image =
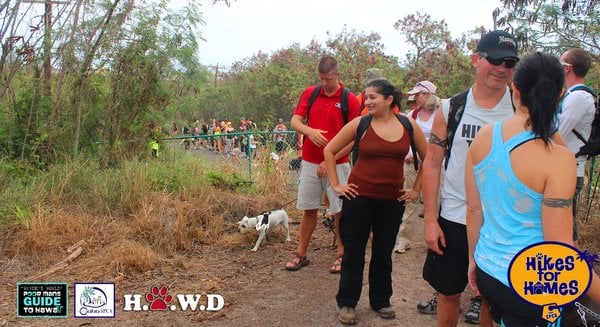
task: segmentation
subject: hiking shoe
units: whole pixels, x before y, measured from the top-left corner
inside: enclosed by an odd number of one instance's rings
[[[480,322],[480,313],[482,302],[482,298],[481,296],[477,296],[471,299],[471,303],[467,312],[465,315],[465,322],[473,324],[479,324]]]
[[[395,247],[393,251],[400,254],[405,253],[411,247],[411,243],[407,238],[403,237],[399,237],[396,242],[396,243]]]
[[[425,314],[436,314],[437,312],[438,292],[434,293],[433,292],[433,296],[431,300],[422,302],[418,304],[417,303],[417,308],[420,313]]]
[[[381,318],[386,319],[395,319],[396,315],[394,309],[390,306],[382,308],[376,311]]]
[[[341,323],[349,325],[353,325],[357,322],[356,318],[355,309],[353,308],[344,306],[339,309],[338,315],[338,319]]]

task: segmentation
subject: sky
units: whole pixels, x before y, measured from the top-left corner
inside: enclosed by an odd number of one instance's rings
[[[223,3],[212,4],[212,0],[202,0],[200,10],[206,25],[200,28],[203,37],[206,41],[200,43],[199,57],[202,64],[227,68],[233,63],[252,56],[260,51],[270,55],[280,49],[286,48],[296,43],[306,46],[313,38],[323,45],[326,40],[334,37],[345,28],[363,34],[378,33],[382,38],[386,54],[395,56],[402,60],[410,49],[405,40],[393,26],[395,22],[412,13],[427,13],[436,21],[445,20],[453,37],[457,37],[477,26],[483,26],[487,29],[491,29],[493,24],[492,11],[501,5],[499,0],[429,0],[423,1],[387,0],[232,0],[229,8]]]

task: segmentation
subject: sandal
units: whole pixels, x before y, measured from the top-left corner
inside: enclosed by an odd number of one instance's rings
[[[342,257],[342,255],[341,255],[337,257],[330,269],[330,273],[334,273],[333,274],[342,272],[341,271]]]
[[[301,268],[310,264],[310,261],[305,257],[307,256],[301,256],[298,252],[294,252],[294,258],[287,263],[285,267],[285,269],[291,271],[295,271]]]

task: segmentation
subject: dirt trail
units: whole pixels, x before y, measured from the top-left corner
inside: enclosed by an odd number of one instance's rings
[[[299,225],[291,224],[292,242],[285,242],[283,232],[275,232],[257,252],[248,251],[256,240],[249,236],[240,247],[218,247],[200,246],[185,256],[161,263],[156,269],[137,276],[129,276],[116,280],[116,319],[74,319],[72,310],[73,294],[69,298],[69,319],[20,319],[15,317],[14,291],[16,283],[25,280],[24,274],[5,273],[0,279],[2,283],[0,301],[0,326],[78,326],[82,325],[99,326],[188,326],[192,325],[227,326],[338,326],[335,298],[339,276],[329,273],[329,268],[335,257],[335,249],[331,247],[332,235],[323,225],[319,224],[307,254],[312,263],[298,271],[290,272],[282,269],[295,248]],[[415,241],[412,248],[404,254],[393,254],[394,268],[393,274],[394,290],[392,303],[397,313],[396,320],[382,320],[368,306],[368,287],[366,276],[361,299],[357,307],[358,326],[436,326],[435,316],[418,314],[415,306],[418,302],[431,296],[432,290],[420,276],[426,248],[420,238],[423,221],[419,219],[408,228]],[[205,292],[221,294],[225,301],[224,309],[216,313],[183,311],[149,312],[123,312],[123,294],[146,294],[154,285],[167,287],[172,294],[201,290]],[[76,271],[69,271],[59,275],[54,275],[44,281],[55,281],[68,282],[71,294],[73,281],[79,281]],[[464,314],[468,305],[469,294],[463,297],[462,309]],[[459,326],[473,326],[462,322],[464,317],[461,313]],[[8,263],[1,260],[0,265],[4,266]]]

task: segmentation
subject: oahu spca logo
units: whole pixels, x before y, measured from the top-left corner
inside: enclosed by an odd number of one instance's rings
[[[115,317],[115,283],[75,283],[75,288],[74,292],[75,296],[74,303],[74,318],[111,318]]]

